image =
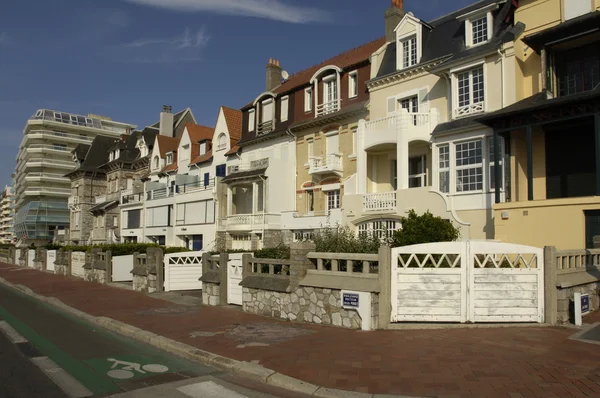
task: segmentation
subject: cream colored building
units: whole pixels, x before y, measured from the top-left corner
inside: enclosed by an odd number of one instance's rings
[[[357,174],[345,184],[343,216],[345,222],[362,232],[383,236],[400,227],[399,219],[412,209],[420,213],[427,211],[449,220],[459,227],[463,239],[493,238],[494,231],[491,207],[494,194],[490,171],[494,166],[491,148],[492,129],[474,121],[478,117],[515,102],[514,38],[522,32],[523,26],[504,22],[515,12],[514,4],[502,1],[483,1],[427,23],[395,6],[386,12],[386,43],[372,55],[371,79],[366,83],[370,93],[369,119],[359,122],[357,142]]]

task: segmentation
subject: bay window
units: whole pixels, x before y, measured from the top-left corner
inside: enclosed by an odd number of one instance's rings
[[[483,190],[483,167],[482,144],[482,140],[475,140],[456,144],[455,148],[456,170],[456,192],[464,192],[479,191]]]

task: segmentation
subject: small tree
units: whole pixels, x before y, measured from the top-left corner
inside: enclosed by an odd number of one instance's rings
[[[417,215],[414,210],[410,210],[408,216],[401,218],[401,229],[395,232],[393,236],[393,247],[436,242],[446,242],[455,241],[460,238],[460,230],[453,225],[450,221],[432,215],[429,211],[421,215]]]
[[[313,240],[316,246],[316,252],[347,253],[377,253],[380,246],[385,242],[372,235],[366,234],[359,234],[358,236],[347,226],[339,226],[333,227],[327,227],[320,230],[315,234]]]

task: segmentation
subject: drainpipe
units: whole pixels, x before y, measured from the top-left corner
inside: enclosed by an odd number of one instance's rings
[[[265,233],[265,228],[266,214],[265,209],[266,211],[266,192],[265,194],[266,186],[266,181],[263,177],[259,175],[259,178],[262,180],[263,184],[263,218],[262,229],[263,247],[261,247],[264,248]]]
[[[506,107],[505,106],[505,52],[500,49],[497,50],[497,51],[501,58],[501,83],[502,87],[501,94],[502,95],[501,100],[502,108]]]

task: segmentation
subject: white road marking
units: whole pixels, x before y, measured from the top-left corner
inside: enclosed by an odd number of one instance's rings
[[[211,381],[206,381],[208,382],[203,382],[184,386],[176,389],[186,395],[192,398],[208,398],[206,397],[215,398],[248,398],[247,396],[239,394],[234,391],[224,387]]]
[[[0,330],[8,337],[11,342],[15,344],[24,343],[28,342],[28,340],[26,339],[21,335],[9,324],[5,321],[0,321]]]
[[[39,357],[30,359],[42,371],[71,398],[77,398],[93,396],[93,393],[85,387],[63,369],[47,357]]]

